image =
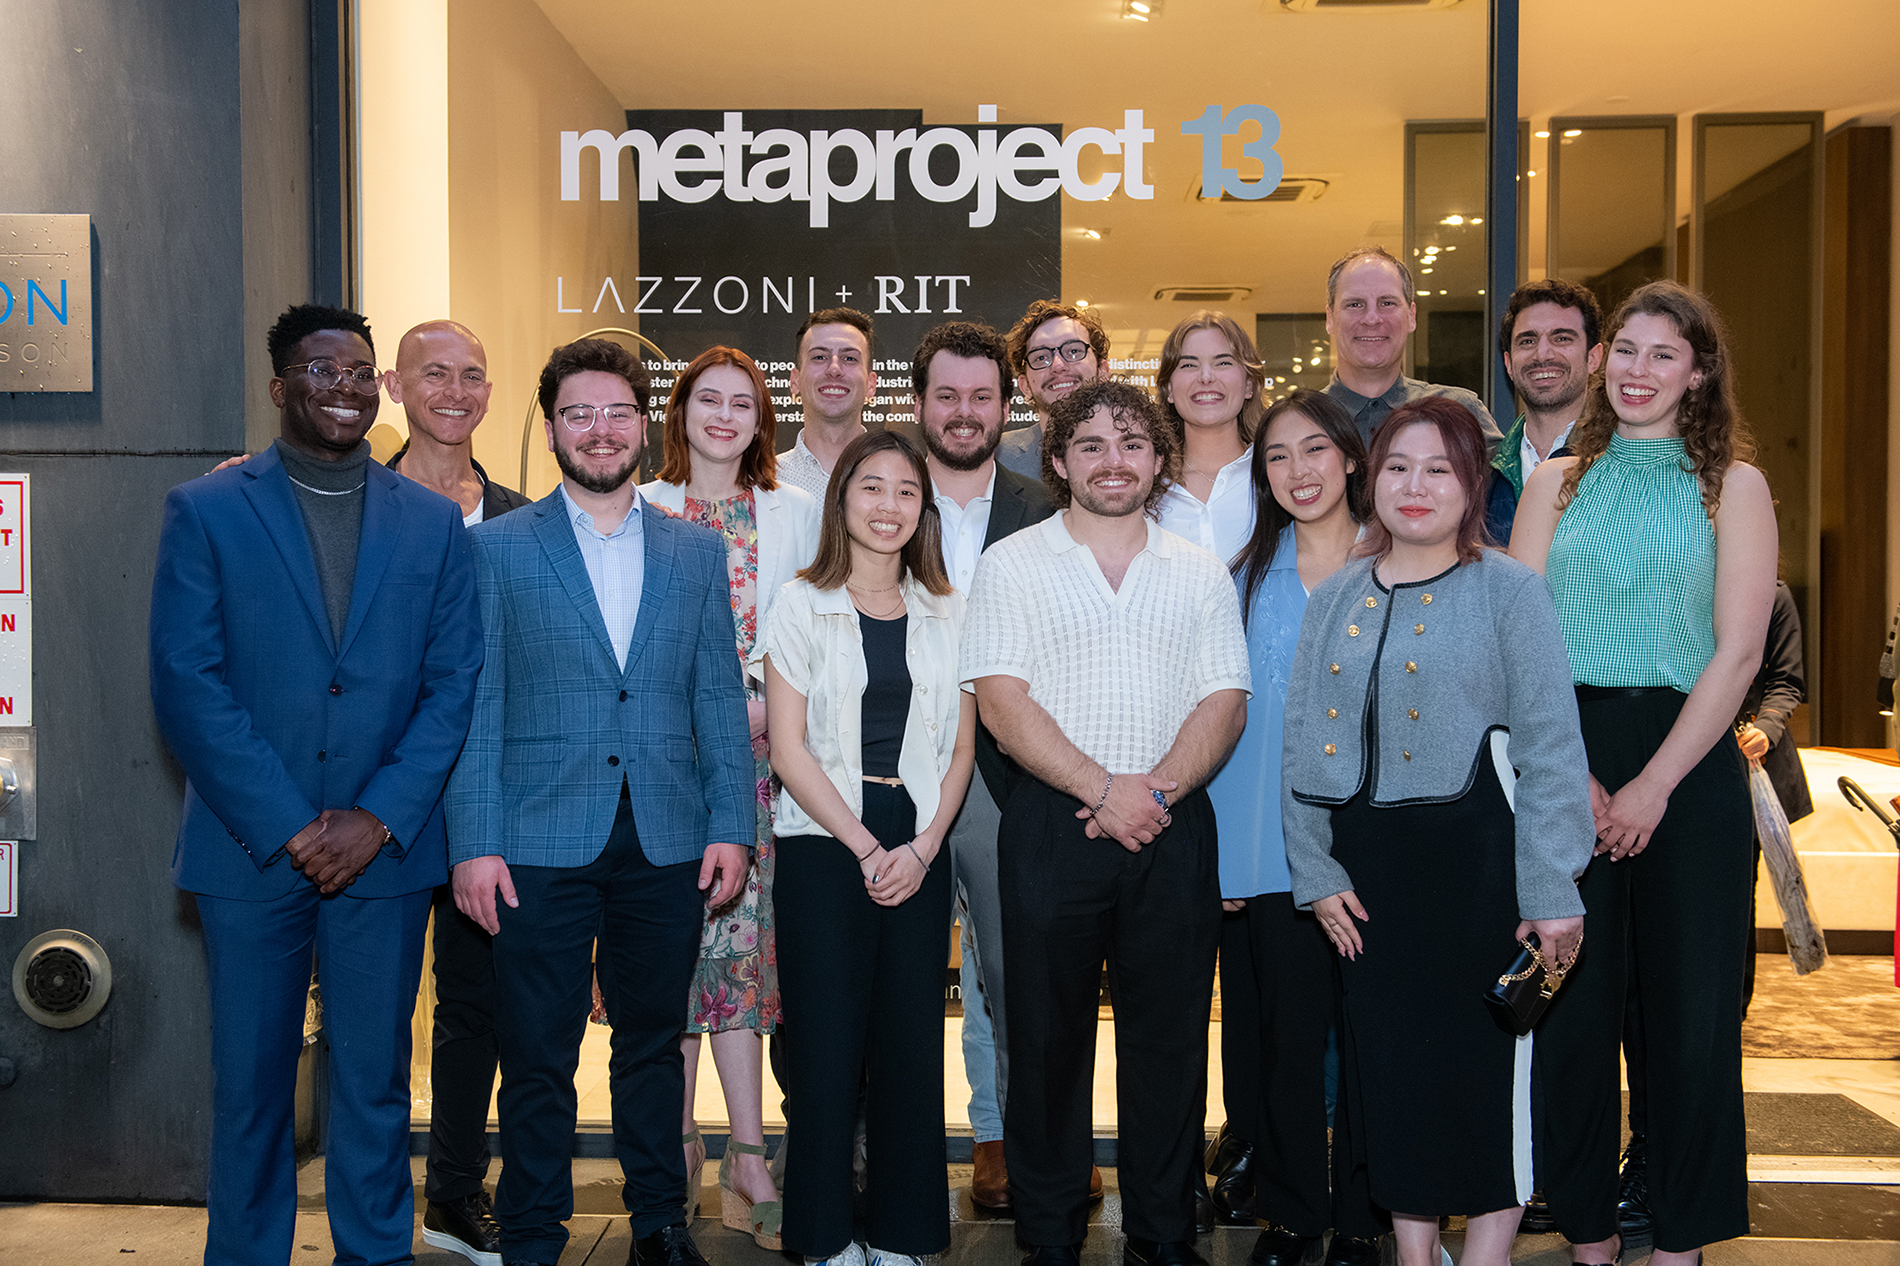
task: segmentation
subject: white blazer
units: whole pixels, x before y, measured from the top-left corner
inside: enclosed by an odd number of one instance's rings
[[[753,488],[758,523],[757,628],[763,631],[769,610],[784,586],[794,579],[796,571],[812,563],[818,544],[822,510],[818,500],[799,488],[782,483],[774,490]],[[655,481],[640,485],[639,494],[659,508],[678,516],[684,513],[685,490],[683,485]]]

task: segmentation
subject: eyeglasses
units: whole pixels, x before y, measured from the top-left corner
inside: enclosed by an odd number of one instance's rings
[[[286,366],[285,371],[303,369],[313,385],[320,390],[331,390],[347,377],[351,386],[359,392],[372,393],[376,391],[380,380],[379,372],[373,365],[345,368],[335,361],[324,357],[306,363]]]
[[[1028,368],[1036,370],[1048,369],[1054,363],[1058,354],[1063,361],[1073,363],[1083,361],[1093,350],[1089,342],[1081,340],[1070,340],[1055,348],[1042,347],[1029,350],[1025,358]]]
[[[576,404],[557,410],[557,415],[568,430],[579,433],[590,431],[599,419],[605,429],[625,430],[634,426],[644,417],[637,405],[621,403],[600,407],[589,404]]]

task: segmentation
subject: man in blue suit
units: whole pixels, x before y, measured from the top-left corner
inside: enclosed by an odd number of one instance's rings
[[[287,310],[268,335],[281,437],[258,457],[175,488],[167,498],[153,592],[150,645],[153,700],[160,725],[189,778],[174,859],[175,883],[195,895],[208,953],[214,1097],[206,1266],[290,1260],[296,1204],[292,1102],[314,951],[330,1062],[326,1200],[338,1262],[372,1264],[410,1261],[413,1211],[408,1155],[410,1028],[432,888],[447,877],[441,792],[466,733],[483,652],[472,564],[456,506],[370,460],[363,438],[378,411],[377,379],[368,325],[354,312],[306,304]]]
[[[635,356],[612,342],[586,339],[556,349],[540,377],[539,400],[563,482],[539,503],[471,530],[487,653],[468,741],[447,794],[456,904],[493,935],[503,1165],[494,1200],[504,1262],[557,1263],[567,1239],[578,1053],[590,1005],[590,962],[597,932],[612,1043],[610,1082],[615,1144],[633,1236],[632,1266],[693,1266],[703,1263],[684,1221],[685,1172],[678,1125],[684,1086],[679,1040],[705,909],[734,899],[745,881],[756,791],[723,544],[710,532],[643,505],[632,482],[644,439],[650,377]]]

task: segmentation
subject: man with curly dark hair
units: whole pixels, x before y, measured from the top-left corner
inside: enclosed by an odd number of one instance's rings
[[[1117,1054],[1121,1095],[1122,1191],[1127,1266],[1188,1266],[1196,1261],[1192,1174],[1202,1141],[1207,1032],[1220,914],[1214,819],[1203,785],[1240,736],[1251,676],[1235,587],[1220,559],[1155,524],[1152,512],[1180,460],[1178,432],[1145,391],[1131,384],[1102,380],[1077,387],[1052,409],[1042,456],[1046,486],[1063,511],[994,545],[978,563],[965,623],[961,672],[999,746],[1021,766],[1004,796],[997,847],[1005,964],[1009,996],[1037,1004],[1012,1007],[1007,1037],[1011,1077],[1003,1138],[1012,1200],[1031,1266],[1076,1266],[1087,1223],[1094,1047],[1101,966],[1106,959],[1116,1013]]]

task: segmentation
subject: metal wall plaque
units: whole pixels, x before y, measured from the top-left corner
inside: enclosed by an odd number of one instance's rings
[[[90,392],[93,388],[93,360],[89,215],[0,214],[0,392]]]

